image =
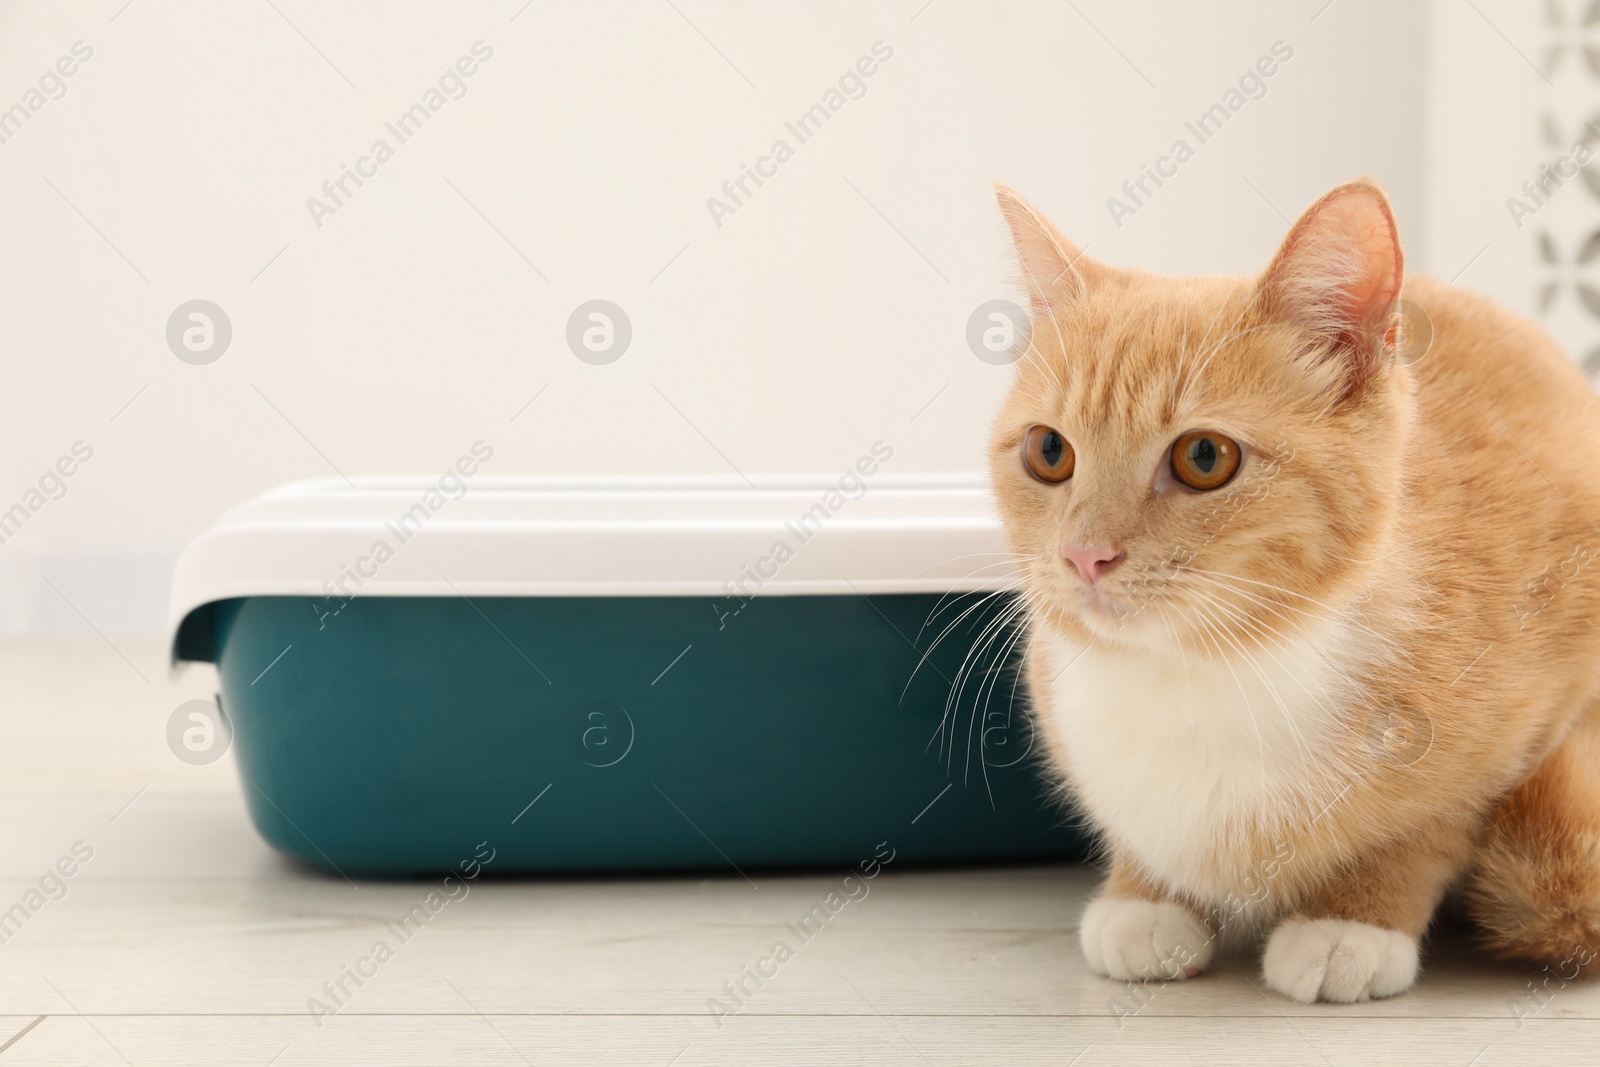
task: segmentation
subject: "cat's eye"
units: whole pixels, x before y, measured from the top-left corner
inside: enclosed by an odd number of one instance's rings
[[[1023,442],[1023,459],[1026,470],[1036,479],[1047,484],[1057,484],[1065,481],[1073,475],[1075,466],[1075,454],[1071,446],[1058,431],[1044,425],[1034,425],[1027,430]]]
[[[1175,480],[1192,489],[1202,491],[1215,490],[1228,483],[1238,471],[1243,452],[1236,442],[1221,434],[1211,431],[1191,431],[1180,436],[1173,444],[1170,455],[1170,468]]]

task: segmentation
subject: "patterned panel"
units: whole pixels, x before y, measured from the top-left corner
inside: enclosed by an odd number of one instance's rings
[[[1535,305],[1541,321],[1595,382],[1600,382],[1600,0],[1579,0],[1573,3],[1544,0],[1539,65],[1548,84],[1547,102],[1538,118],[1543,155],[1528,182],[1506,203],[1513,222],[1530,235],[1541,271]]]

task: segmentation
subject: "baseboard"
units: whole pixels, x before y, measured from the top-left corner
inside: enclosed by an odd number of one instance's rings
[[[155,545],[108,548],[34,548],[0,547],[0,635],[9,638],[85,633],[157,635],[165,628],[168,594],[180,546]]]

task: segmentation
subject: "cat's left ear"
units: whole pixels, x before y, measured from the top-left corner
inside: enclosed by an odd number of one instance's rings
[[[1294,226],[1260,283],[1259,294],[1268,315],[1291,322],[1328,342],[1348,368],[1350,388],[1358,388],[1378,371],[1386,355],[1386,337],[1400,292],[1403,275],[1403,259],[1393,214],[1385,197],[1375,184],[1362,180],[1337,187],[1314,204]]]

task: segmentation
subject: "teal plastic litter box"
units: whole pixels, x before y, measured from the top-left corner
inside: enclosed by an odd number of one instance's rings
[[[286,855],[341,874],[402,875],[455,869],[487,841],[496,871],[551,872],[856,864],[887,841],[899,862],[1076,856],[1082,843],[1043,777],[1003,619],[1011,570],[986,487],[977,479],[867,477],[763,479],[514,479],[452,476],[307,482],[280,488],[234,510],[184,550],[176,570],[170,623],[173,661],[214,661],[248,809],[261,836]]]

